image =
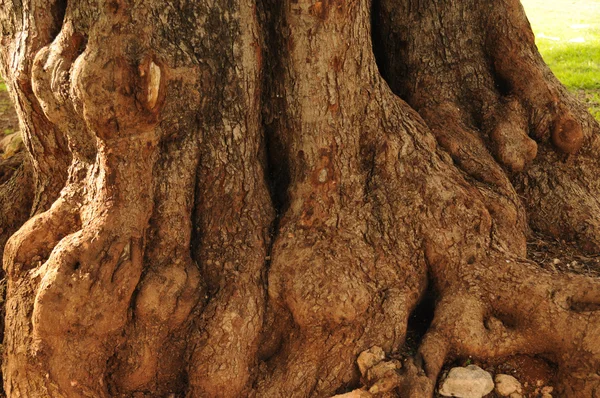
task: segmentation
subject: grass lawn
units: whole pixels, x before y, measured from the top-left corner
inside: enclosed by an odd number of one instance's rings
[[[521,0],[536,36],[536,43],[542,55],[549,66],[559,79],[582,100],[588,103],[591,113],[600,121],[600,0]]]

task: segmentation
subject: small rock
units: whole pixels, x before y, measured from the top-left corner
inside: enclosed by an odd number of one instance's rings
[[[367,350],[362,352],[358,357],[357,362],[361,375],[365,376],[368,370],[374,366],[381,362],[385,359],[385,354],[382,348],[377,346],[374,346]]]
[[[442,396],[450,397],[469,398],[481,398],[491,392],[494,388],[494,383],[491,374],[474,365],[470,365],[465,368],[458,367],[451,369],[448,375],[442,382],[439,392]]]
[[[552,263],[555,265],[557,265],[561,262],[558,258],[554,258],[556,259],[553,259]]]
[[[373,395],[366,391],[362,389],[358,389],[344,394],[336,395],[330,398],[371,398],[374,396]]]
[[[391,375],[396,374],[397,370],[401,369],[402,366],[400,362],[396,360],[391,360],[393,361],[381,362],[367,370],[366,374],[367,380],[373,382]]]
[[[391,391],[395,388],[400,385],[401,380],[400,376],[396,373],[394,373],[376,381],[369,389],[369,393],[374,394],[383,394]]]
[[[553,387],[549,386],[546,386],[541,389],[542,397],[543,398],[552,398],[551,392],[552,393],[553,391]]]
[[[511,395],[518,392],[519,396],[522,392],[522,385],[517,379],[512,376],[504,374],[498,374],[495,378],[496,387],[496,391],[499,395],[504,396],[509,396],[512,398],[516,398]]]
[[[514,392],[509,395],[509,398],[523,398],[523,395],[520,393]]]

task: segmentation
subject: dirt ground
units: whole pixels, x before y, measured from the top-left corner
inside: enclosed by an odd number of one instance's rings
[[[12,175],[14,171],[20,167],[25,158],[22,140],[19,131],[18,119],[15,112],[14,107],[8,94],[5,89],[0,89],[0,186],[8,181]]]
[[[8,135],[18,130],[18,120],[12,103],[7,91],[0,90],[0,138],[4,136],[4,135]]]

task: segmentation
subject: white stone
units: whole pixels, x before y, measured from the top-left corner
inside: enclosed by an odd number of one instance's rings
[[[470,398],[481,398],[491,392],[494,388],[494,383],[491,374],[474,365],[470,365],[465,368],[459,367],[453,368],[442,382],[439,391],[440,395],[447,397]]]
[[[504,374],[499,374],[495,376],[496,389],[497,393],[502,396],[511,396],[511,394],[515,393],[522,394],[522,385],[517,379],[512,376]]]
[[[553,391],[554,390],[553,387],[549,386],[546,386],[542,388],[541,391],[542,394],[551,394]]]
[[[550,394],[553,392],[553,387],[550,386],[546,386],[541,389],[542,397],[543,398],[550,398],[554,397]]]
[[[367,350],[362,352],[357,359],[357,363],[360,371],[364,377],[369,369],[383,361],[385,357],[385,354],[382,348],[377,346],[374,346]]]
[[[371,398],[374,396],[373,395],[366,391],[361,389],[358,389],[347,393],[334,396],[330,398]]]

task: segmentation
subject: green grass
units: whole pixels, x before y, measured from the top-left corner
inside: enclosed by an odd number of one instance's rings
[[[544,59],[555,74],[567,88],[577,93],[579,98],[584,100],[588,103],[591,113],[600,121],[600,0],[521,0],[526,11],[536,37],[536,43]]]
[[[591,105],[589,109],[591,114],[600,122],[600,90],[595,91],[588,91],[583,93],[583,97],[584,95],[587,103]]]
[[[7,91],[7,87],[4,80],[3,76],[0,73],[0,92],[5,92]]]

